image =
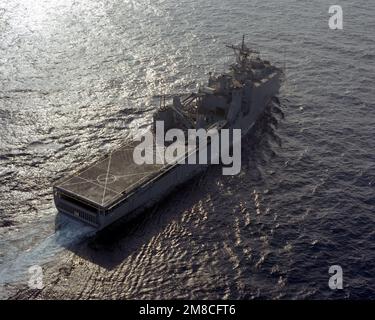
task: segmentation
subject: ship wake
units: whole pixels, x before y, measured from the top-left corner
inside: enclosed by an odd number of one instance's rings
[[[66,248],[74,245],[93,235],[95,231],[89,226],[83,225],[77,221],[67,220],[62,223],[60,228],[48,236],[37,240],[28,248],[21,250],[16,248],[12,248],[13,254],[6,257],[2,257],[2,262],[0,266],[0,299],[7,298],[9,290],[15,285],[28,285],[34,267],[43,267],[47,263],[55,261],[57,255],[61,253]],[[31,239],[36,236],[30,232],[30,234],[23,234],[23,237]]]

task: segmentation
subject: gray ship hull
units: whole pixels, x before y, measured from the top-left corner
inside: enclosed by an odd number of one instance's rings
[[[89,188],[81,189],[79,194],[73,187],[79,185],[79,182],[69,184],[63,183],[55,187],[55,204],[59,212],[90,224],[99,230],[102,229],[120,219],[123,221],[134,218],[137,214],[152,206],[168,195],[177,187],[191,179],[206,170],[208,165],[198,164],[194,165],[190,164],[178,164],[164,167],[156,168],[155,173],[138,186],[127,191],[126,197],[120,198],[108,206],[101,206],[90,201],[90,194]],[[245,116],[238,118],[233,127],[241,129],[242,136],[247,135],[264,111],[269,101],[278,90],[278,78],[270,78],[270,81],[254,88],[252,98],[250,112]],[[102,171],[94,171],[90,177],[90,171],[84,170],[85,180],[98,182],[98,174],[103,175]],[[132,160],[129,156],[122,159],[125,168],[129,168],[131,163],[125,163]],[[119,176],[125,172],[111,170],[110,175]],[[109,164],[105,161],[100,166],[105,167]],[[207,153],[209,159],[211,149],[208,147]],[[131,152],[132,148],[126,149]]]
[[[185,164],[146,164],[138,165],[133,162],[133,151],[138,143],[133,142],[119,148],[103,158],[84,169],[61,181],[54,186],[54,201],[59,212],[89,224],[99,230],[104,228],[118,220],[129,220],[145,209],[152,206],[166,196],[178,186],[188,181],[205,170],[210,163],[217,163],[210,161],[218,154],[212,155],[210,144],[206,144],[208,161],[204,164],[189,164],[196,162],[188,160],[203,149],[189,150],[182,158]],[[167,108],[161,105],[154,118],[154,124],[161,119],[167,128],[207,128],[216,128],[216,134],[220,134],[222,128],[241,129],[241,137],[245,136],[251,130],[270,102],[273,97],[277,95],[280,87],[280,70],[257,57],[250,58],[254,52],[247,48],[243,43],[241,47],[231,46],[237,53],[237,64],[233,65],[231,74],[224,74],[216,78],[210,76],[209,85],[196,94],[192,94],[181,101],[179,97],[174,97],[173,104]],[[155,148],[153,157],[159,157]],[[231,139],[233,143],[240,143]]]

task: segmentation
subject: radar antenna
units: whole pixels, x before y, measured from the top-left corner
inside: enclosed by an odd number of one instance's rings
[[[256,50],[248,48],[245,44],[245,35],[243,35],[242,42],[241,46],[235,45],[226,45],[227,48],[233,49],[238,63],[243,64],[250,56],[255,55],[259,55],[259,52]]]

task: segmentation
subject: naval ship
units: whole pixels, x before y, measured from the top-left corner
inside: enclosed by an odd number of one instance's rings
[[[54,201],[59,213],[79,220],[100,230],[120,219],[133,219],[137,214],[154,205],[177,187],[203,172],[209,164],[184,164],[180,162],[172,164],[136,164],[133,159],[133,151],[140,142],[135,140],[121,146],[85,168],[62,179],[53,186]],[[235,53],[235,60],[227,72],[217,75],[210,74],[207,84],[199,88],[197,92],[189,94],[173,96],[167,104],[165,96],[160,99],[160,104],[156,109],[150,131],[155,130],[155,121],[164,121],[164,130],[178,128],[183,130],[204,128],[209,129],[216,128],[219,133],[222,128],[241,129],[241,137],[245,136],[254,126],[258,119],[270,108],[277,108],[278,94],[284,70],[273,65],[268,61],[261,58],[258,51],[250,49],[245,45],[244,36],[241,45],[226,45]],[[186,158],[193,156],[190,149],[185,155]]]

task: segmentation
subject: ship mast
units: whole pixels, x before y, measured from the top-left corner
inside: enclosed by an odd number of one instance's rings
[[[245,35],[243,35],[242,42],[241,46],[235,45],[226,45],[227,48],[233,49],[236,57],[236,60],[239,65],[243,66],[251,55],[258,55],[259,53],[258,51],[248,48],[245,44]]]

